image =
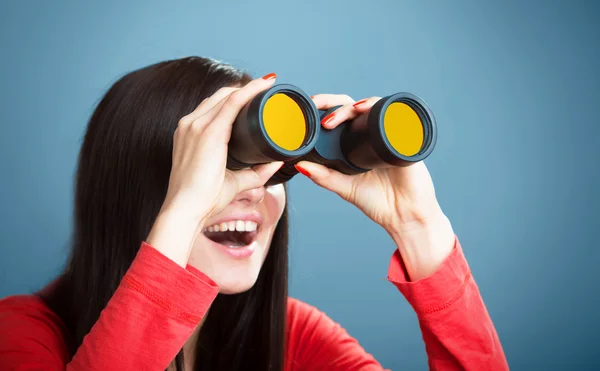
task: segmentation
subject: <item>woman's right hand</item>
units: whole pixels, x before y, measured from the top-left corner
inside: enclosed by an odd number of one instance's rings
[[[168,189],[164,203],[146,242],[185,268],[195,239],[202,231],[206,220],[220,212],[232,201],[236,194],[251,189],[263,186],[274,173],[282,166],[283,162],[274,162],[255,166],[249,169],[234,171],[226,170],[227,151],[232,125],[241,109],[256,95],[271,86],[275,80],[275,75],[271,74],[262,78],[253,80],[242,88],[222,88],[205,100],[191,113],[180,120],[173,139],[173,160]]]

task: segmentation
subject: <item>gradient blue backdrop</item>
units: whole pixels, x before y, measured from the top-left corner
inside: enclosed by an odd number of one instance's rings
[[[73,172],[86,121],[104,91],[123,73],[160,60],[192,55],[211,56],[238,65],[258,76],[275,70],[280,81],[298,84],[310,94],[322,92],[347,93],[357,98],[408,91],[421,95],[432,107],[439,122],[439,144],[428,162],[442,206],[453,222],[514,370],[580,370],[600,366],[597,356],[600,349],[598,242],[600,174],[599,78],[600,6],[594,1],[557,2],[477,1],[265,1],[85,2],[3,1],[0,7],[0,296],[35,291],[58,273],[64,262],[70,229]],[[426,357],[415,315],[402,297],[384,278],[394,246],[386,234],[356,209],[299,176],[290,183],[293,224],[291,246],[291,294],[317,306],[347,328],[385,366],[395,370],[426,369]]]

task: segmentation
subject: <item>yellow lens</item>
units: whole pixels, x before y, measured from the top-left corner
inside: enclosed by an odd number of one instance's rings
[[[418,153],[421,149],[424,139],[424,131],[422,123],[416,112],[407,104],[399,102],[394,102],[388,106],[384,116],[384,129],[386,137],[394,149],[401,154],[405,156],[412,156]]]
[[[277,93],[272,96],[266,101],[263,111],[263,122],[265,130],[270,139],[278,146],[286,150],[292,151],[299,149],[304,141],[306,134],[306,120],[303,111],[296,101],[284,93]]]

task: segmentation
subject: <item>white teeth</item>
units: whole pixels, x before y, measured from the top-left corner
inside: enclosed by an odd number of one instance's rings
[[[244,226],[246,232],[252,232],[256,231],[257,227],[257,223],[253,221],[247,221],[249,220],[245,221]]]
[[[257,224],[255,222],[251,221],[246,221],[245,224],[245,229],[247,232],[251,232],[256,230],[256,228]]]
[[[236,221],[223,222],[219,224],[212,225],[205,228],[204,227],[204,231],[213,232],[223,232],[230,231],[247,232],[251,232],[256,231],[257,227],[257,223],[253,221],[245,220],[247,221],[241,220],[234,220]]]

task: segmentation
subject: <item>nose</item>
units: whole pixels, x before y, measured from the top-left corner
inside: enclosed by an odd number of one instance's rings
[[[249,205],[255,205],[259,203],[264,199],[265,193],[265,187],[261,186],[256,188],[244,191],[237,194],[233,201],[233,202],[238,203],[243,203]]]

